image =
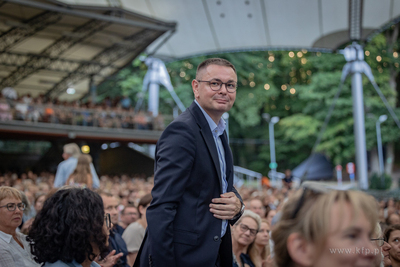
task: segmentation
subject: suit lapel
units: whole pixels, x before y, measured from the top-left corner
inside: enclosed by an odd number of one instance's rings
[[[227,141],[227,135],[225,130],[222,136],[221,135],[221,139],[225,152],[226,170],[226,177],[228,184],[228,190],[229,192],[231,188],[230,187],[233,183],[232,174],[233,162],[233,158],[231,150]]]
[[[218,153],[212,133],[208,123],[202,112],[195,102],[193,102],[189,109],[195,118],[200,129],[199,131],[203,138],[209,151],[217,173],[221,191],[222,193],[222,184],[221,171],[219,161]]]

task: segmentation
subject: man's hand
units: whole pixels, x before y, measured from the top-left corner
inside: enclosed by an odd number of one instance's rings
[[[228,192],[224,194],[221,194],[221,198],[216,198],[212,199],[212,203],[209,205],[210,209],[210,210],[216,218],[224,220],[231,220],[234,216],[240,212],[241,208],[241,203],[239,199],[233,192]]]
[[[116,252],[116,250],[114,250],[110,252],[104,259],[99,261],[98,259],[94,260],[102,267],[111,267],[115,265],[118,262],[119,258],[123,256],[123,254],[122,252],[116,255],[114,255]]]

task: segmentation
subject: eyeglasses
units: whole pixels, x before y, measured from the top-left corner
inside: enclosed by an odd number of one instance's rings
[[[250,235],[255,236],[257,235],[258,231],[259,230],[249,228],[247,225],[241,223],[239,226],[240,226],[241,231],[246,232],[249,230],[250,231]]]
[[[222,85],[225,85],[226,90],[230,93],[234,93],[236,91],[237,87],[237,83],[235,82],[231,82],[223,83],[221,80],[217,79],[213,79],[209,81],[196,80],[199,82],[208,82],[209,86],[210,86],[211,90],[215,91],[219,91],[222,87]]]
[[[19,204],[13,203],[8,203],[8,204],[1,206],[0,207],[0,208],[7,207],[8,210],[11,211],[15,211],[16,209],[17,206],[20,211],[24,211],[26,208],[26,207],[25,203],[17,203]]]
[[[383,238],[378,238],[376,239],[370,239],[374,244],[380,247],[383,246],[383,245],[385,241],[385,239]]]
[[[106,213],[104,216],[105,223],[107,228],[110,229],[111,227],[111,217],[109,213]]]
[[[293,212],[291,219],[295,219],[302,206],[304,205],[305,199],[312,196],[315,197],[322,194],[326,193],[330,190],[329,189],[321,185],[310,182],[307,182],[303,183],[303,192],[298,202],[296,207]]]

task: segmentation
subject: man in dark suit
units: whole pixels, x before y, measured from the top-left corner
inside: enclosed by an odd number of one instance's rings
[[[233,224],[240,216],[243,211],[244,206],[239,195],[233,186],[233,161],[231,151],[228,144],[225,130],[225,123],[221,117],[226,112],[230,110],[236,98],[237,77],[235,68],[230,62],[223,59],[216,58],[204,60],[198,67],[196,77],[192,82],[195,99],[191,106],[167,127],[158,141],[156,151],[154,185],[152,192],[153,199],[146,213],[148,226],[145,238],[134,266],[179,267],[200,267],[209,266],[232,267],[232,244],[229,223]]]

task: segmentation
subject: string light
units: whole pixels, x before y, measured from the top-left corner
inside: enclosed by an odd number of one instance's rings
[[[289,57],[293,58],[295,54],[293,53],[295,52],[291,51],[288,53]]]
[[[270,85],[269,84],[265,84],[264,87],[265,90],[269,90],[270,89]]]
[[[254,81],[251,81],[249,85],[251,86],[249,87],[254,87],[256,85]]]
[[[291,94],[295,94],[296,92],[295,88],[291,88],[290,91]]]
[[[377,56],[376,59],[378,62],[381,62],[382,58],[381,56]]]
[[[285,84],[281,86],[281,88],[284,92],[287,88],[287,84],[286,86]]]
[[[271,62],[274,62],[275,59],[274,56],[270,55],[272,56],[269,56],[268,60]]]

